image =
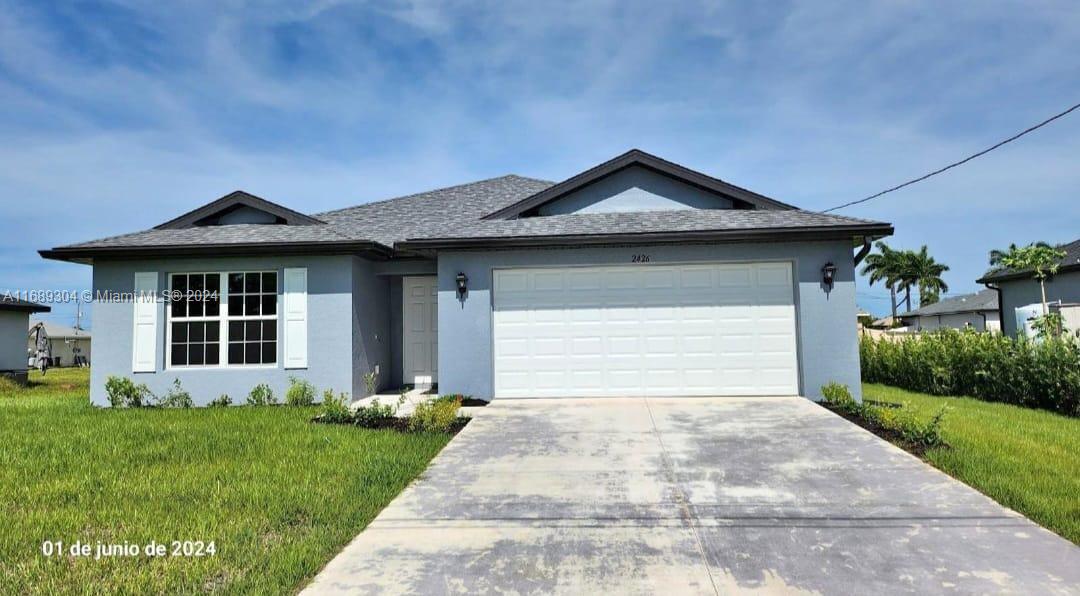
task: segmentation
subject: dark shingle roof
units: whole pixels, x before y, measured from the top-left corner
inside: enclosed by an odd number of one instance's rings
[[[14,311],[37,312],[51,312],[50,307],[27,301],[12,296],[0,295],[0,311]]]
[[[416,246],[435,243],[439,240],[533,238],[572,236],[744,231],[755,230],[790,230],[838,228],[879,224],[869,220],[797,210],[686,210],[597,213],[581,213],[503,220],[486,220],[428,230],[427,236],[412,237],[406,244]]]
[[[1063,250],[1066,254],[1059,262],[1059,272],[1067,271],[1080,270],[1080,239],[1063,245],[1056,246],[1058,249]],[[1031,277],[1030,270],[1022,271],[1005,269],[997,271],[989,272],[977,281],[977,283],[983,283]]]
[[[931,305],[897,315],[902,318],[987,311],[997,311],[999,307],[998,302],[998,291],[991,289],[986,289],[977,293],[962,295],[946,299]]]
[[[367,251],[389,257],[395,248],[433,248],[437,240],[470,238],[480,240],[526,237],[541,243],[544,238],[588,235],[599,241],[618,235],[663,233],[672,234],[763,232],[776,233],[784,230],[886,235],[893,229],[885,223],[794,209],[784,203],[782,208],[660,211],[649,212],[576,214],[511,219],[482,219],[498,211],[521,202],[553,186],[551,182],[514,175],[505,176],[312,215],[315,225],[219,225],[147,230],[41,251],[44,257],[85,261],[97,256],[138,251],[146,255],[152,251],[167,256],[193,253],[212,248],[235,252],[260,250],[299,251],[303,250],[352,249],[365,242]]]

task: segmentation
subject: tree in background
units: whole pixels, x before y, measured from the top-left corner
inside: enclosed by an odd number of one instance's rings
[[[897,303],[896,299],[897,287],[901,280],[902,252],[892,249],[883,241],[878,241],[875,245],[879,252],[867,255],[864,260],[864,265],[861,271],[862,275],[868,275],[868,281],[871,286],[880,281],[884,283],[890,291],[892,315],[894,322],[897,315]]]
[[[1031,271],[1033,277],[1039,281],[1040,285],[1043,317],[1049,316],[1049,311],[1045,287],[1045,281],[1056,273],[1066,253],[1043,242],[1036,242],[1024,247],[1018,247],[1012,243],[1006,251],[994,250],[990,252],[990,264],[996,271],[1005,269],[1020,272]]]
[[[920,307],[924,307],[939,301],[941,293],[948,292],[948,286],[941,277],[943,273],[949,270],[948,266],[937,262],[929,255],[927,246],[923,245],[919,251],[902,251],[902,262],[901,273],[902,283],[907,293],[907,299],[910,310],[910,290],[912,286],[918,287],[919,293]]]

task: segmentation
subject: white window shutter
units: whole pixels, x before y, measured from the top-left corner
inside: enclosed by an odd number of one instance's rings
[[[307,268],[285,268],[284,273],[284,368],[307,368],[308,364],[307,347],[308,342],[307,323]]]
[[[157,272],[135,272],[134,279],[133,321],[134,328],[132,352],[133,356],[132,367],[133,372],[154,372],[156,367],[157,321],[157,308],[158,276]]]

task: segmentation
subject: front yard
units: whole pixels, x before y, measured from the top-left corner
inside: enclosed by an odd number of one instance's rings
[[[0,593],[171,592],[231,592],[286,593],[297,589],[376,516],[428,463],[450,439],[450,434],[382,431],[309,423],[317,408],[245,407],[182,410],[101,410],[88,405],[88,370],[51,370],[44,380],[32,372],[34,386],[26,390],[0,383]],[[112,556],[94,560],[98,543],[145,546],[152,542],[166,545],[166,556]],[[203,556],[193,556],[199,545],[172,557],[172,541],[203,541]],[[90,556],[71,556],[70,549],[77,542],[90,545]],[[43,547],[54,550],[61,541],[63,554],[43,555]],[[212,540],[216,554],[206,553]]]
[[[863,399],[907,404],[921,416],[932,417],[943,405],[949,407],[940,432],[950,447],[929,449],[923,457],[935,466],[989,496],[998,502],[1023,514],[1075,543],[1080,544],[1080,418],[1072,418],[1046,411],[961,397],[937,397],[877,384],[863,384]]]

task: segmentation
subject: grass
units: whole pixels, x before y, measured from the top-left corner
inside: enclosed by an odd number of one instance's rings
[[[1002,504],[1019,512],[1076,544],[1080,544],[1080,418],[1072,418],[1046,411],[961,397],[937,397],[877,384],[863,384],[864,399],[905,404],[921,417],[929,418],[943,405],[950,407],[941,425],[941,434],[950,447],[929,449],[922,456],[931,464],[982,492]]]
[[[431,458],[450,440],[445,433],[409,433],[310,423],[315,407],[242,407],[184,410],[113,410],[93,408],[88,402],[88,370],[58,369],[43,378],[31,372],[34,386],[21,389],[0,380],[0,583],[0,593],[206,592],[283,593],[297,590],[425,468]],[[215,541],[217,555],[200,557],[124,558],[45,557],[40,552],[44,541],[63,541],[66,550],[74,543],[167,543],[175,540]]]

